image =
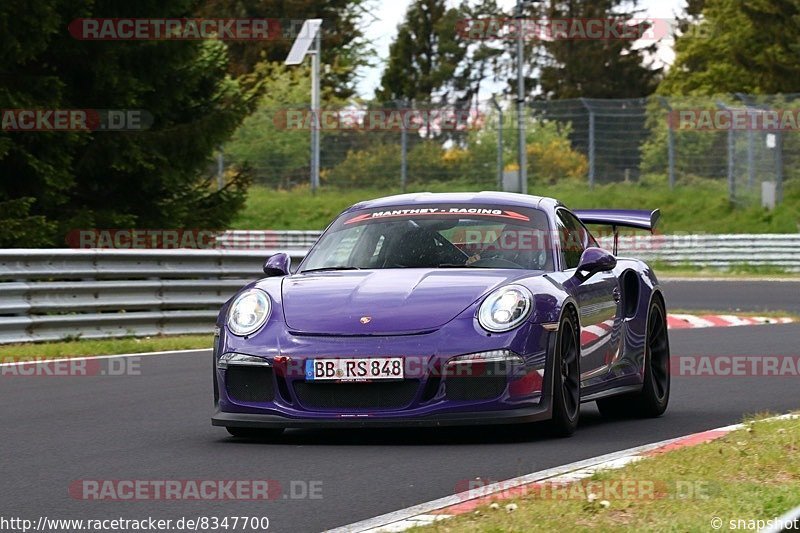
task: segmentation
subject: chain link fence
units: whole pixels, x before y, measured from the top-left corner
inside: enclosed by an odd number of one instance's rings
[[[569,180],[594,185],[645,180],[677,187],[692,185],[699,180],[717,180],[727,185],[731,202],[751,204],[771,198],[780,203],[784,181],[797,178],[796,163],[800,155],[800,144],[794,134],[798,129],[797,94],[758,96],[738,94],[715,97],[653,97],[633,99],[582,99],[531,102],[525,120],[530,185],[553,184]],[[318,119],[321,131],[321,187],[402,189],[442,182],[496,189],[515,181],[508,176],[517,170],[517,119],[512,99],[473,103],[426,105],[397,102],[324,108],[313,114],[306,105],[259,109],[224,148],[227,165],[250,165],[258,183],[272,187],[288,188],[309,183],[310,127]]]

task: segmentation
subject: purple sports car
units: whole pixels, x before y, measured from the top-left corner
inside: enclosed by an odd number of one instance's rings
[[[330,225],[292,275],[288,254],[272,255],[263,266],[266,277],[242,288],[220,311],[214,343],[214,425],[223,426],[235,437],[276,437],[286,428],[474,425],[541,422],[531,427],[565,437],[575,432],[581,402],[595,401],[603,415],[656,417],[667,408],[670,386],[669,347],[664,297],[652,270],[641,260],[615,257],[618,227],[652,230],[660,212],[620,210],[571,211],[554,199],[506,193],[484,193],[408,194],[359,203],[345,211]],[[602,249],[584,224],[599,224],[613,229],[615,254]]]

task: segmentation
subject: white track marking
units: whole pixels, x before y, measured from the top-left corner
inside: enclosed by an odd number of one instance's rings
[[[51,363],[69,361],[98,360],[116,358],[129,357],[144,356],[167,355],[182,354],[194,352],[210,352],[212,348],[200,348],[198,349],[170,350],[164,351],[148,352],[95,356],[69,357],[41,360],[33,359],[11,362],[0,363],[0,367],[26,365]]]

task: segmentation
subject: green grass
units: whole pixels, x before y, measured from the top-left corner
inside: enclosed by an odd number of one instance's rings
[[[573,208],[661,208],[662,214],[659,230],[664,233],[796,233],[800,228],[800,183],[786,183],[784,194],[784,202],[773,211],[768,211],[758,206],[736,207],[728,202],[726,184],[722,181],[705,180],[678,186],[672,191],[665,185],[656,183],[622,183],[602,185],[589,189],[585,183],[567,183],[549,186],[531,186],[529,192],[534,195],[553,196]],[[400,191],[387,189],[323,189],[314,197],[307,187],[278,191],[254,185],[250,191],[246,207],[236,218],[233,224],[234,229],[322,229],[345,208],[359,201],[395,194]],[[478,191],[486,188],[474,184],[437,182],[409,187],[409,191]]]
[[[201,348],[211,348],[213,340],[211,334],[202,335],[161,336],[141,338],[127,338],[87,340],[74,340],[58,342],[11,344],[0,346],[0,362],[20,361],[34,359],[44,359],[83,356],[109,355]]]
[[[800,453],[800,425],[797,420],[768,421],[751,419],[745,428],[710,443],[681,449],[631,464],[622,469],[601,472],[569,490],[531,492],[514,500],[502,500],[496,510],[486,504],[475,512],[439,522],[433,526],[411,530],[415,532],[459,532],[598,531],[646,531],[703,532],[713,531],[711,524],[715,516],[723,521],[722,531],[728,531],[729,520],[766,520],[776,517],[797,506],[800,501],[800,462],[790,459]],[[623,481],[629,489],[627,493],[613,492]],[[598,499],[592,503],[587,496],[592,491]],[[517,504],[516,510],[507,511],[507,504]]]
[[[658,261],[650,261],[649,263],[659,278],[690,277],[704,278],[721,276],[744,280],[749,279],[790,279],[795,280],[800,278],[800,272],[788,272],[781,267],[745,264],[732,266],[728,268],[696,267],[689,265],[668,265]]]

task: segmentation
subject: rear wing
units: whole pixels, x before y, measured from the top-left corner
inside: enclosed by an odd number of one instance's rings
[[[586,224],[598,224],[611,226],[614,236],[614,248],[613,253],[617,255],[619,233],[617,228],[624,227],[646,230],[652,233],[660,217],[660,210],[656,209],[651,211],[643,210],[601,209],[586,209],[573,211],[580,221]]]

